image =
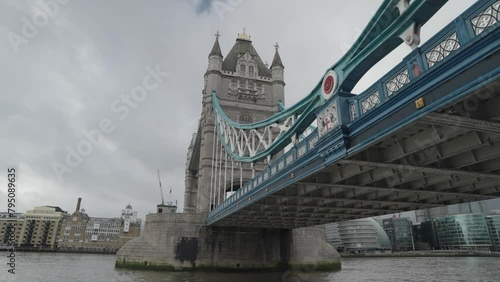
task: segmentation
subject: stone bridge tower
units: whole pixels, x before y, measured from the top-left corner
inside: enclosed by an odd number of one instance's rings
[[[223,185],[211,186],[214,165],[212,161],[217,159],[214,146],[215,126],[212,101],[212,92],[216,91],[218,100],[225,113],[235,121],[242,123],[252,123],[269,117],[280,111],[280,101],[284,103],[284,67],[279,54],[277,43],[274,58],[270,67],[262,61],[247,33],[239,34],[234,45],[224,59],[221,51],[218,33],[209,56],[208,68],[204,77],[204,87],[202,93],[202,110],[197,132],[194,134],[188,150],[185,180],[185,194],[184,213],[159,213],[146,215],[144,236],[129,241],[117,254],[116,267],[177,270],[188,269],[241,270],[281,270],[302,268],[331,270],[340,268],[339,257],[334,248],[327,243],[323,228],[277,229],[207,226],[206,219],[211,207],[212,188],[217,187],[219,195],[225,196],[223,189],[227,191],[228,183],[224,178]],[[231,187],[234,191],[264,167],[264,163],[241,165],[231,177]]]
[[[214,140],[214,133],[215,129],[212,100],[212,92],[216,90],[217,96],[224,111],[230,118],[240,123],[253,123],[269,117],[279,112],[279,102],[284,103],[284,66],[280,57],[277,43],[273,60],[270,68],[261,58],[254,47],[250,37],[244,32],[239,34],[233,47],[224,58],[219,43],[219,36],[217,32],[215,42],[209,55],[208,67],[204,77],[204,87],[202,93],[202,111],[197,132],[193,136],[188,152],[188,158],[186,167],[184,213],[205,213],[210,210],[209,201]],[[261,170],[263,164],[258,163],[253,165],[253,170],[249,164],[243,164],[241,170],[237,169],[233,177],[233,192],[239,188],[241,184],[252,178],[252,174]],[[223,189],[228,190],[226,182]]]

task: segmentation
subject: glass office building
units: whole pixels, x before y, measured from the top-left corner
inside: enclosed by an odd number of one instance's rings
[[[448,206],[442,206],[444,207],[425,208],[427,209],[417,210],[415,212],[416,222],[419,223],[431,220],[435,218],[441,217],[445,216],[449,214]]]
[[[364,218],[366,219],[361,219],[329,224],[326,227],[326,233],[328,242],[337,247],[339,251],[343,251],[349,253],[366,253],[381,252],[391,250],[391,243],[387,235],[381,226],[372,218]]]
[[[393,251],[406,251],[413,250],[413,244],[412,223],[409,218],[405,218],[395,217],[396,218],[383,219],[383,228],[387,234],[392,244]]]
[[[418,236],[421,238],[422,242],[425,242],[429,244],[429,249],[436,249],[440,248],[436,223],[434,220],[430,220],[423,222],[420,224],[420,228],[419,230],[421,234]]]
[[[333,223],[329,224],[325,224],[325,231],[328,244],[329,243],[335,247],[338,252],[343,252],[344,250],[344,246],[341,239],[339,229],[338,223]]]
[[[488,228],[490,235],[492,246],[492,250],[496,251],[500,251],[500,214],[493,214],[495,215],[490,215],[486,217]]]
[[[437,232],[437,235],[440,247],[444,249],[463,249],[484,250],[488,250],[491,248],[492,244],[486,219],[484,215],[480,213],[472,213],[466,214],[450,215],[435,219],[434,220]]]

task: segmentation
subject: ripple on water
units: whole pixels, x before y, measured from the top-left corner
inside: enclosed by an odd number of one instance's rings
[[[500,273],[500,258],[476,257],[436,258],[347,258],[342,261],[342,270],[338,272],[308,273],[218,273],[194,273],[190,272],[178,273],[146,271],[135,271],[120,269],[114,269],[115,255],[74,254],[50,253],[27,253],[17,252],[16,257],[16,275],[8,275],[6,263],[0,263],[0,281],[18,281],[29,282],[33,281],[48,282],[60,281],[91,282],[127,282],[131,281],[146,282],[160,281],[171,282],[273,282],[277,281],[288,282],[352,282],[365,281],[369,282],[436,281],[442,282],[453,281],[479,281],[484,282],[499,281]]]

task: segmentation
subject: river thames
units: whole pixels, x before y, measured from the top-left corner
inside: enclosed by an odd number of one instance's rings
[[[394,258],[343,258],[342,263],[343,270],[336,272],[308,273],[204,273],[182,272],[171,273],[167,272],[137,271],[114,269],[115,255],[107,255],[44,253],[16,253],[16,267],[14,276],[7,271],[5,252],[1,252],[2,257],[0,281],[20,281],[24,282],[39,281],[86,281],[98,282],[103,281],[109,282],[116,281],[120,282],[137,281],[148,282],[152,281],[181,282],[272,282],[276,281],[291,282],[331,282],[382,281],[386,282],[417,281],[499,281],[500,273],[500,258],[490,257],[470,257]]]

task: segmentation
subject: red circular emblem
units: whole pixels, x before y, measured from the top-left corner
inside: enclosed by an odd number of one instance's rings
[[[333,76],[329,75],[330,76],[327,76],[324,82],[323,89],[325,94],[330,94],[332,92],[334,84],[334,80]]]

